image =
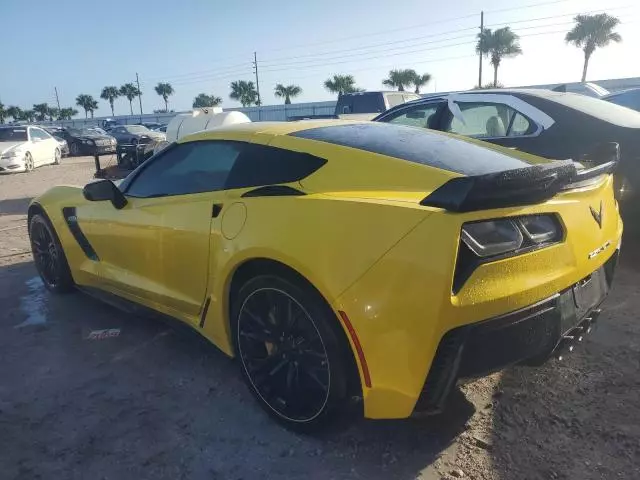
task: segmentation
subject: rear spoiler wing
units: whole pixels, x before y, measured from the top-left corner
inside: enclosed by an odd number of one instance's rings
[[[619,156],[619,148],[617,143],[607,144],[608,161],[592,168],[579,168],[580,164],[570,160],[553,161],[545,164],[533,165],[528,167],[475,176],[459,177],[450,180],[435,190],[420,202],[420,205],[441,208],[453,212],[465,212],[526,205],[541,203],[553,197],[561,191],[580,187],[588,184],[591,179],[614,172]]]

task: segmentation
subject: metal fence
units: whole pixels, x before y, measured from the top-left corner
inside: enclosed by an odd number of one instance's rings
[[[336,101],[327,101],[325,102],[313,102],[297,104],[283,105],[272,105],[257,107],[224,108],[224,111],[239,111],[244,113],[253,121],[287,121],[289,118],[310,115],[331,115],[334,113]],[[167,113],[158,113],[139,115],[131,115],[107,117],[99,117],[84,119],[76,119],[52,122],[40,122],[43,124],[51,124],[76,127],[83,126],[100,126],[104,120],[108,118],[116,121],[120,124],[136,124],[150,122],[154,122],[166,124],[177,114],[186,112],[169,112]]]

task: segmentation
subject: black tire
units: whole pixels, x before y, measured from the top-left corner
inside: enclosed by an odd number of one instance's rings
[[[29,234],[33,257],[36,268],[46,288],[53,293],[60,294],[68,293],[74,290],[74,284],[67,260],[58,237],[48,219],[43,213],[36,213],[31,218],[29,222]]]
[[[250,280],[242,286],[232,304],[232,331],[235,349],[245,381],[261,406],[270,416],[287,428],[298,432],[313,433],[335,425],[341,420],[341,427],[345,426],[344,418],[350,409],[349,380],[349,360],[351,353],[340,331],[340,327],[335,315],[320,295],[310,286],[274,275],[260,275]]]
[[[70,151],[69,156],[78,156],[80,153],[80,149],[79,145],[75,142],[74,142],[69,145],[69,147]]]

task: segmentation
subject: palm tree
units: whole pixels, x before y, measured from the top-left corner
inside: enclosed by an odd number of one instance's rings
[[[257,92],[254,83],[250,81],[245,81],[241,80],[239,81],[235,81],[231,83],[231,90],[230,98],[238,101],[245,107],[249,106],[253,103],[257,103]]]
[[[3,124],[7,115],[7,111],[5,108],[4,103],[3,105],[1,101],[0,104],[0,124]]]
[[[594,15],[578,15],[573,19],[576,23],[572,29],[565,35],[565,41],[578,47],[583,49],[584,55],[584,61],[582,77],[581,81],[585,83],[589,60],[596,48],[608,46],[610,42],[614,42],[618,43],[622,41],[622,37],[612,30],[621,22],[618,18],[603,13]]]
[[[193,108],[202,108],[219,106],[222,102],[222,98],[214,95],[208,95],[204,93],[200,93],[199,95],[194,98],[193,104]]]
[[[478,34],[478,42],[476,48],[476,52],[482,54],[486,57],[490,57],[490,62],[494,68],[494,78],[493,83],[497,85],[497,73],[502,59],[516,56],[523,53],[518,42],[519,36],[512,32],[508,26],[494,31],[486,27],[482,32]]]
[[[58,120],[71,120],[72,117],[78,114],[77,110],[73,108],[61,108],[58,114]]]
[[[99,108],[98,103],[97,101],[92,98],[91,101],[88,106],[89,107],[89,111],[91,114],[91,118],[94,118],[94,111]]]
[[[76,99],[76,104],[85,110],[85,118],[88,118],[88,112],[91,111],[93,118],[93,112],[97,107],[97,103],[91,95],[85,94],[79,94]]]
[[[398,88],[399,91],[405,91],[405,86],[411,85],[417,76],[415,70],[409,69],[404,69],[402,70],[390,70],[388,79],[382,81],[383,85],[388,86],[394,88]]]
[[[164,83],[160,82],[155,88],[156,93],[162,97],[165,103],[165,112],[169,111],[168,110],[168,97],[174,93],[174,90],[170,83]]]
[[[13,106],[9,106],[6,111],[7,116],[12,117],[14,122],[19,120],[23,118],[23,111],[19,108],[21,107]]]
[[[20,120],[25,120],[30,123],[34,121],[36,117],[36,113],[32,110],[26,110],[22,112]]]
[[[118,88],[114,86],[105,86],[102,90],[100,97],[101,98],[108,101],[110,105],[112,113],[112,116],[114,116],[114,100],[120,96],[120,92]]]
[[[329,91],[333,93],[338,93],[339,96],[346,93],[354,93],[360,90],[355,86],[355,81],[353,75],[333,75],[333,78],[327,79],[324,83],[324,87]]]
[[[130,103],[130,107],[131,115],[133,115],[132,101],[136,96],[141,95],[140,91],[134,84],[130,83],[126,83],[120,87],[119,91],[120,95],[124,96],[128,99]]]
[[[299,95],[302,93],[302,89],[298,85],[293,85],[285,86],[281,84],[277,84],[275,88],[274,95],[280,98],[285,98],[285,105],[291,104],[291,98]]]
[[[428,73],[426,73],[422,75],[416,74],[412,81],[413,86],[414,85],[416,94],[420,94],[420,88],[425,86],[431,79],[431,75]]]
[[[47,103],[42,103],[40,104],[34,104],[33,107],[33,111],[35,112],[35,116],[37,121],[45,121],[49,111],[49,107]]]
[[[48,118],[49,116],[49,121],[53,121],[54,119],[54,117],[58,117],[59,115],[59,109],[55,107],[49,107],[47,113]]]

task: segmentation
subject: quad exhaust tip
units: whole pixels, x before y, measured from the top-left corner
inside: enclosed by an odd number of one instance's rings
[[[585,335],[591,333],[601,312],[601,309],[595,309],[575,327],[562,337],[555,350],[555,356],[557,360],[562,361],[567,355],[573,351],[576,343],[582,341]]]

